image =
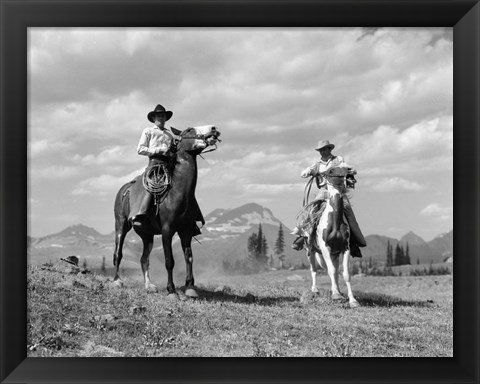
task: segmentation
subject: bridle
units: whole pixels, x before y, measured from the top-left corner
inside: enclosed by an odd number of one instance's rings
[[[217,149],[217,145],[215,144],[212,145],[207,143],[207,139],[213,136],[214,136],[217,141],[220,142],[222,141],[218,138],[219,132],[215,131],[207,134],[198,134],[200,133],[180,135],[180,139],[177,140],[177,145],[180,141],[185,140],[202,140],[207,146],[204,148],[213,147],[211,146],[215,147],[206,151],[202,151],[202,155],[203,154],[214,151]],[[193,129],[196,133],[196,129],[191,127],[192,128],[186,128],[188,129],[183,132],[188,132],[188,131]],[[203,158],[201,155],[199,156]]]
[[[340,193],[344,193],[345,192],[341,190],[343,189],[344,191],[347,187],[346,180],[346,175],[330,175],[325,174],[321,175],[323,176],[327,184],[339,191]],[[313,182],[313,181],[316,177],[317,176],[312,176],[307,183],[305,187],[304,194],[303,204],[304,208],[308,203],[308,200]],[[331,178],[342,178],[343,180],[343,185],[336,184],[332,183]]]

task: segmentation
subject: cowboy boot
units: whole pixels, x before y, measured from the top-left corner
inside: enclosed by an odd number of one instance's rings
[[[363,256],[359,247],[355,241],[354,241],[350,243],[350,253],[352,257],[355,257],[362,258]]]
[[[305,237],[301,236],[298,236],[294,241],[292,245],[292,248],[295,250],[299,251],[303,249],[305,242]]]
[[[146,220],[147,216],[147,212],[151,204],[152,198],[152,196],[147,190],[143,189],[141,200],[138,207],[137,213],[129,218],[129,222],[130,220],[134,226],[139,226]]]

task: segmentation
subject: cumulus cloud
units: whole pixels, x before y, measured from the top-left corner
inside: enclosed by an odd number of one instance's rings
[[[143,172],[145,168],[143,168],[126,175],[117,177],[109,174],[104,174],[86,179],[77,184],[72,191],[71,194],[75,196],[88,195],[97,195],[99,196],[114,195],[115,191],[119,189],[122,185],[132,180]]]
[[[91,153],[83,156],[77,154],[73,156],[73,161],[79,164],[86,166],[104,166],[108,165],[129,164],[137,160],[138,156],[132,149],[133,145],[125,146],[117,146],[119,145],[106,148],[96,155]]]
[[[63,180],[72,179],[77,177],[83,173],[83,170],[80,168],[75,166],[57,165],[52,165],[37,169],[30,170],[29,175],[35,180],[44,180],[48,181],[57,180]]]
[[[443,206],[437,203],[433,203],[428,205],[420,211],[420,215],[421,215],[442,220],[450,220],[452,217],[452,208],[450,207]]]
[[[429,172],[440,172],[451,171],[453,167],[453,120],[451,115],[439,118],[419,122],[404,129],[390,126],[380,126],[370,133],[349,138],[344,148],[348,152],[352,162],[362,169],[362,174],[373,175],[389,173],[404,174],[415,174]]]
[[[408,191],[421,191],[425,189],[425,187],[418,183],[413,181],[408,180],[398,177],[391,177],[387,178],[382,178],[378,180],[374,183],[367,183],[365,186],[366,189],[373,191],[379,192],[383,192]]]
[[[206,155],[207,163],[200,159],[198,187],[208,206],[215,208],[216,203],[262,200],[267,207],[274,201],[282,209],[286,206],[277,199],[300,195],[304,181],[299,176],[302,169],[319,159],[313,148],[319,139],[330,139],[337,144],[335,151],[358,169],[359,184],[386,194],[399,189],[419,194],[428,192],[439,181],[447,183],[453,168],[452,69],[453,45],[451,28],[180,28],[29,28],[28,38],[29,136],[30,174],[37,183],[46,182],[42,190],[61,187],[66,196],[111,196],[120,185],[144,169],[146,159],[135,154],[141,130],[149,125],[145,115],[159,103],[175,113],[167,124],[181,130],[194,125],[215,124],[222,133],[218,151]],[[76,183],[60,184],[76,177]]]
[[[28,152],[30,157],[37,157],[43,154],[52,155],[65,152],[72,148],[72,144],[68,142],[60,141],[55,141],[47,139],[43,139],[35,141],[28,143]]]

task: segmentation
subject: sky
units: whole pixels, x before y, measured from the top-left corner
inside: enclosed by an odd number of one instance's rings
[[[357,183],[350,200],[364,235],[377,234],[398,238],[412,231],[427,241],[453,228],[453,36],[450,28],[60,28],[28,28],[28,228],[30,236],[38,237],[56,233],[71,225],[85,224],[106,235],[114,230],[113,206],[117,190],[146,168],[147,158],[136,153],[141,131],[151,125],[146,116],[158,103],[174,113],[166,125],[181,129],[193,126],[214,124],[222,134],[218,149],[198,158],[199,174],[196,195],[204,215],[218,208],[231,209],[253,201],[267,208],[289,228],[293,228],[302,203],[306,179],[299,177],[302,170],[320,159],[314,148],[319,140],[329,140],[335,144],[334,155],[340,155],[357,170]]]

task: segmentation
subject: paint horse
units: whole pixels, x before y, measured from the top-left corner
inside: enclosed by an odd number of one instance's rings
[[[171,160],[171,185],[164,199],[153,209],[149,213],[149,219],[134,227],[134,230],[143,241],[143,250],[140,261],[146,290],[157,290],[156,286],[151,283],[149,276],[149,258],[153,245],[154,235],[162,235],[162,240],[166,267],[168,276],[167,289],[169,295],[176,297],[176,291],[173,279],[174,258],[172,248],[172,239],[175,233],[179,235],[186,263],[186,286],[185,295],[192,297],[199,297],[194,287],[193,264],[193,257],[191,245],[195,223],[199,209],[195,196],[198,171],[196,158],[209,146],[216,146],[220,132],[213,126],[202,126],[187,129],[181,132],[175,155]],[[114,281],[118,286],[123,284],[119,275],[119,269],[123,254],[122,250],[125,237],[132,227],[132,223],[128,219],[130,215],[130,200],[137,199],[139,195],[138,191],[142,188],[142,174],[132,181],[122,186],[116,196],[114,211],[115,219],[115,248],[113,258],[113,262],[116,268]]]
[[[346,177],[349,169],[345,167],[335,167],[323,172],[326,181],[328,197],[324,203],[323,211],[320,215],[316,230],[311,236],[316,236],[310,241],[306,241],[307,257],[309,261],[312,279],[312,292],[319,293],[316,282],[317,270],[316,260],[322,269],[327,269],[331,282],[332,300],[339,300],[343,299],[339,289],[338,283],[339,265],[341,260],[343,264],[343,277],[347,287],[349,303],[351,309],[360,306],[352,292],[350,280],[349,263],[351,257],[349,245],[350,241],[350,231],[347,219],[344,214],[344,201],[346,190]]]

